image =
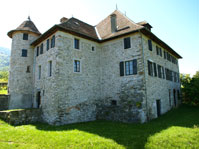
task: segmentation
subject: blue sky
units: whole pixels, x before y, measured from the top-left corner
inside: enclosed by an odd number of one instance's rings
[[[195,74],[196,71],[199,70],[199,0],[99,0],[55,0],[19,0],[15,1],[11,0],[1,1],[0,18],[1,18],[0,37],[0,47],[11,48],[11,39],[7,35],[7,31],[14,29],[20,25],[26,19],[29,14],[31,18],[42,34],[44,32],[54,25],[59,23],[60,18],[64,16],[69,18],[73,16],[94,26],[116,9],[116,3],[119,10],[124,13],[126,12],[127,17],[128,17],[135,22],[137,22],[145,20],[150,23],[153,27],[152,32],[165,42],[183,57],[183,59],[179,61],[180,67],[180,72],[183,73]]]

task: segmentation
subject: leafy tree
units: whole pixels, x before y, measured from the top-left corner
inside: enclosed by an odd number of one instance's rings
[[[0,80],[7,81],[8,81],[8,71],[2,71],[4,70],[0,71]]]
[[[198,105],[199,107],[199,71],[197,71],[195,75],[191,78],[189,74],[181,74],[180,77],[182,85],[182,90],[183,102],[187,104],[196,105]]]

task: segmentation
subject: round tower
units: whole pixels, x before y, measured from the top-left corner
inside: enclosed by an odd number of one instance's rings
[[[14,30],[11,30],[8,34],[9,37],[12,38],[12,42],[11,53],[10,62],[9,79],[8,83],[10,99],[9,105],[9,109],[24,108],[30,108],[32,107],[32,103],[33,81],[33,65],[34,53],[33,49],[30,44],[39,37],[40,33],[34,24],[30,19],[28,16],[28,20],[24,21],[21,25]]]

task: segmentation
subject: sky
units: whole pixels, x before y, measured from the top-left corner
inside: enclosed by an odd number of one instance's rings
[[[135,22],[139,22],[144,20],[148,22],[153,26],[152,31],[154,34],[166,43],[179,54],[184,58],[179,60],[180,72],[193,75],[197,71],[199,71],[199,0],[69,0],[5,0],[1,1],[0,10],[0,17],[1,21],[0,28],[0,47],[3,47],[11,49],[11,39],[7,36],[7,32],[18,27],[23,21],[27,20],[29,14],[31,19],[42,34],[55,24],[59,24],[60,19],[63,17],[71,18],[72,16],[92,25],[96,25],[115,10],[117,5],[118,10],[126,14],[126,16]]]

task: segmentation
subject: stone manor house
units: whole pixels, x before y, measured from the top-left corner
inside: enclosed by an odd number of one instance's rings
[[[24,108],[41,108],[43,121],[53,125],[58,125],[70,123],[89,121],[99,119],[103,119],[127,122],[144,122],[157,117],[166,112],[180,103],[179,97],[180,93],[179,70],[178,59],[183,58],[164,42],[151,32],[152,26],[146,21],[135,23],[119,11],[116,10],[95,26],[90,25],[73,17],[69,19],[64,17],[60,20],[60,24],[56,24],[44,33],[42,35],[30,19],[25,21],[17,28],[8,32],[8,36],[12,39],[12,45],[9,76],[9,92],[10,96],[9,109]]]

